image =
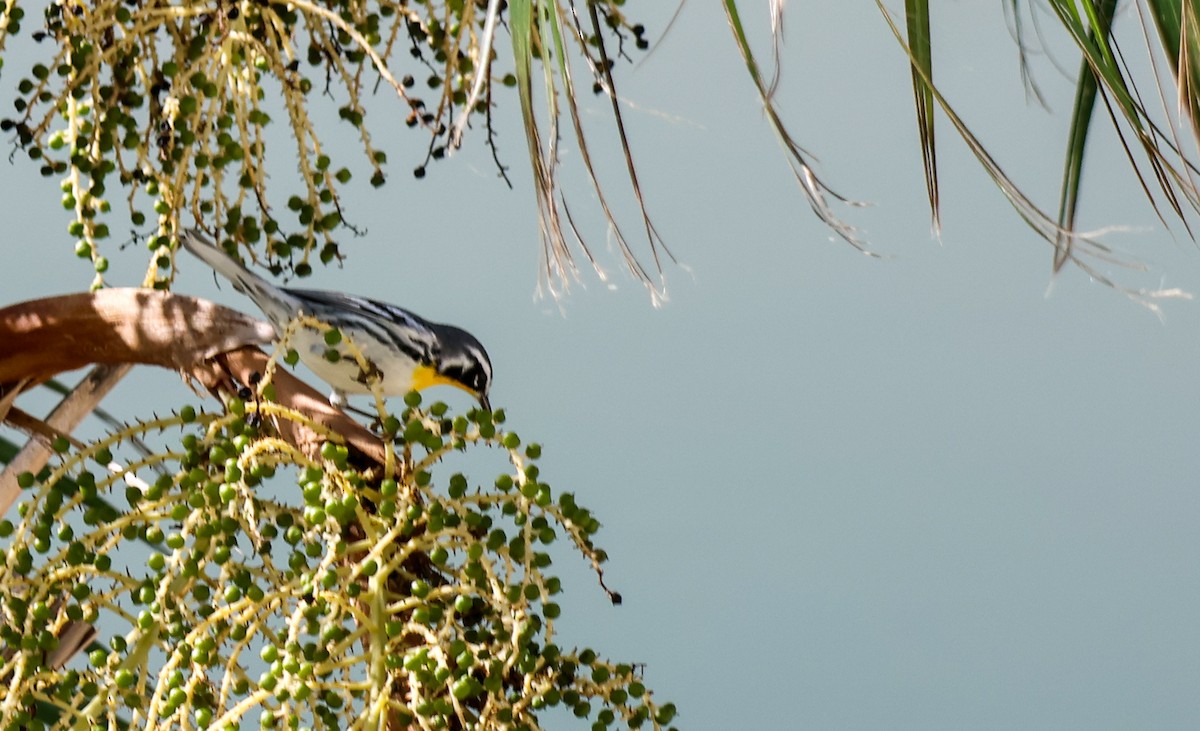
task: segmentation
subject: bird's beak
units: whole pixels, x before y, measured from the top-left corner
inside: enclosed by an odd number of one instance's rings
[[[479,401],[482,409],[490,412],[491,410],[490,402],[487,395],[479,395]]]

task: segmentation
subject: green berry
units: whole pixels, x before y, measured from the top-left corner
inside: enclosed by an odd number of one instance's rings
[[[472,676],[466,675],[454,683],[451,690],[455,698],[459,700],[465,700],[478,695],[482,688],[478,681]]]
[[[676,706],[672,703],[667,703],[659,709],[657,714],[655,716],[655,721],[659,724],[668,724],[675,716],[677,711]]]

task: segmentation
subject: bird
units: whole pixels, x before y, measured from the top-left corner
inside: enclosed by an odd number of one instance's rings
[[[490,411],[489,395],[492,379],[492,365],[486,349],[472,334],[455,326],[431,322],[406,309],[380,301],[341,292],[280,287],[260,277],[193,228],[178,234],[180,245],[231,282],[234,288],[249,297],[261,310],[281,338],[297,317],[309,316],[337,330],[360,350],[368,366],[365,371],[354,356],[330,358],[326,331],[310,327],[296,327],[290,334],[289,343],[304,364],[333,389],[329,400],[337,407],[347,406],[346,394],[371,394],[374,380],[384,396],[402,395],[436,385],[454,386],[474,396],[484,410]]]

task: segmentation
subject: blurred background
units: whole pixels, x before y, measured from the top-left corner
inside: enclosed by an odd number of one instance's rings
[[[1051,249],[1018,218],[943,119],[939,137],[944,231],[932,237],[905,58],[873,3],[807,3],[789,7],[778,100],[791,130],[835,190],[873,206],[840,209],[884,258],[866,258],[832,236],[810,213],[761,112],[719,6],[687,3],[664,39],[672,4],[628,4],[659,46],[618,69],[618,90],[651,217],[681,264],[666,264],[669,301],[657,309],[604,245],[606,232],[571,143],[563,153],[573,212],[612,276],[607,284],[589,272],[561,301],[537,297],[538,229],[516,99],[503,99],[497,112],[500,150],[515,188],[504,187],[477,133],[455,157],[431,166],[423,181],[407,175],[421,160],[425,136],[376,118],[376,140],[393,133],[391,181],[379,191],[362,181],[345,212],[364,237],[342,236],[345,264],[317,271],[303,286],[346,290],[388,300],[472,331],[488,346],[497,374],[492,398],[523,438],[544,443],[543,476],[557,491],[570,490],[605,523],[598,539],[611,555],[605,578],[626,600],[611,607],[585,563],[562,548],[556,563],[567,585],[558,640],[641,664],[658,700],[678,703],[680,728],[960,729],[1195,728],[1200,721],[1200,491],[1199,309],[1195,300],[1166,300],[1159,315],[1072,268],[1051,277]],[[1047,21],[1048,54],[1034,54],[1034,73],[1050,109],[1028,102],[1003,3],[957,0],[934,9],[935,80],[1009,174],[1046,210],[1055,212],[1078,55]],[[1165,230],[1145,200],[1101,114],[1085,170],[1080,228],[1124,227],[1103,239],[1148,272],[1103,265],[1100,270],[1126,286],[1200,291],[1200,256],[1186,234]],[[0,214],[8,220],[4,302],[87,289],[91,265],[75,258],[55,182],[18,154],[0,177]],[[639,231],[605,97],[585,101],[594,155],[627,235]],[[138,370],[105,404],[126,419],[196,400],[174,374]],[[194,260],[181,258],[176,289],[253,312],[251,305]],[[110,285],[137,285],[144,274],[145,249],[111,250]],[[768,11],[748,2],[742,10],[758,51],[768,58]],[[6,71],[27,68],[28,34],[6,58]],[[344,162],[357,160],[345,126],[326,136],[346,143]],[[1135,14],[1119,16],[1126,38],[1141,38]],[[434,392],[466,408],[464,394]]]

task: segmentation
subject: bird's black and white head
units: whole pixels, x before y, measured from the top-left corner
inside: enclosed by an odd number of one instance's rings
[[[416,375],[417,388],[439,384],[452,385],[473,395],[485,410],[491,410],[488,398],[492,379],[492,366],[485,348],[474,336],[462,329],[447,325],[432,325],[437,331],[440,348],[434,355],[434,362],[425,373]]]

